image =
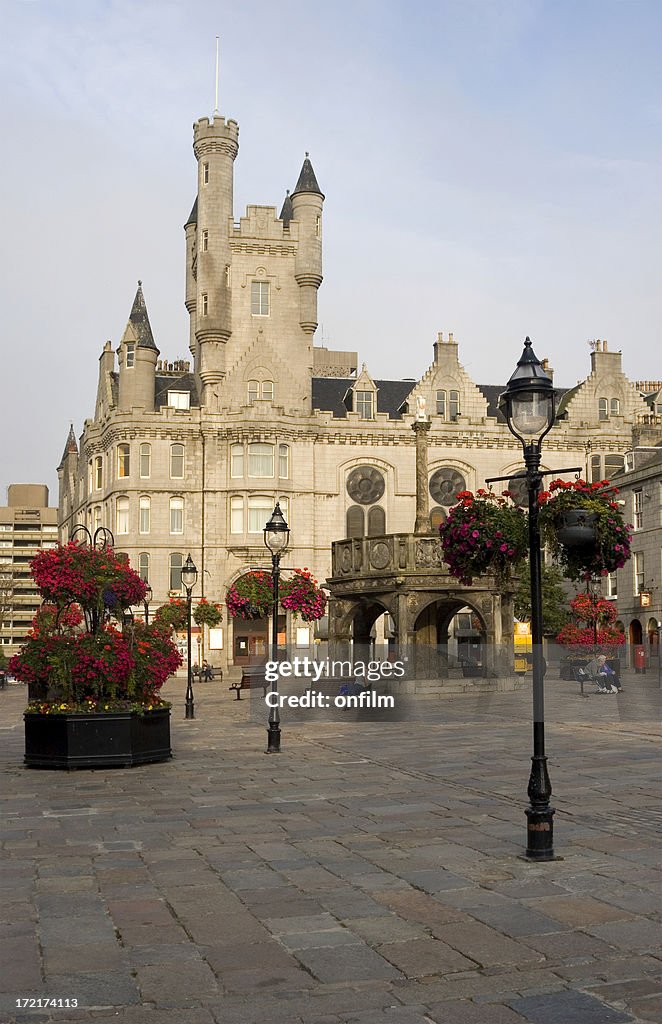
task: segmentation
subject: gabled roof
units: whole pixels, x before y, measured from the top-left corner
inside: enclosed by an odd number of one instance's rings
[[[139,279],[137,289],[129,319],[129,323],[133,326],[137,341],[136,342],[139,347],[148,348],[159,351],[154,341],[142,289],[142,283]]]
[[[308,153],[306,152],[305,157],[298,180],[292,195],[305,192],[317,194],[325,198],[319,187]]]
[[[348,411],[345,397],[357,383],[357,378],[312,377],[312,408],[332,413],[334,418],[346,418]],[[390,419],[400,419],[402,416],[401,407],[416,383],[412,381],[373,380],[377,390],[377,407],[376,412],[388,414]]]

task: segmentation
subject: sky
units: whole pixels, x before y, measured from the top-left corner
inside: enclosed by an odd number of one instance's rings
[[[454,332],[462,364],[478,384],[506,384],[529,334],[539,358],[548,357],[559,386],[571,386],[590,372],[590,340],[601,338],[623,353],[623,369],[632,380],[662,379],[662,63],[659,59],[662,13],[660,0],[340,0],[327,4],[224,0],[3,0],[0,75],[3,159],[0,163],[2,367],[0,503],[11,482],[47,482],[57,504],[57,466],[72,422],[77,436],[93,413],[100,352],[106,339],[118,346],[140,277],[161,357],[188,358],[188,319],[184,306],[184,225],[195,197],[196,166],[191,147],[193,121],[214,111],[215,35],[220,35],[220,111],[240,124],[240,149],[235,165],[235,219],[249,203],[281,207],[286,188],[293,188],[307,150],[324,194],[324,270],[316,343],[357,352],[375,378],[419,378],[430,364],[437,331]]]

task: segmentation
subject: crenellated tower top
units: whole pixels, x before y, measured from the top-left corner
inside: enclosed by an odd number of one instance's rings
[[[217,153],[221,153],[234,159],[238,151],[239,126],[235,120],[231,119],[226,120],[223,116],[216,116],[211,119],[204,116],[193,124],[194,137],[193,146],[195,155],[198,160],[205,156]]]

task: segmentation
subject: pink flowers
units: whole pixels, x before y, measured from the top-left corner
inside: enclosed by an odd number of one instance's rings
[[[469,491],[460,492],[458,504],[451,509],[447,518],[440,528],[440,534],[445,560],[451,574],[463,583],[470,585],[475,577],[490,572],[502,581],[506,578],[514,566],[526,556],[528,549],[526,518],[522,510],[513,504],[507,492],[499,496],[481,488],[475,496]]]

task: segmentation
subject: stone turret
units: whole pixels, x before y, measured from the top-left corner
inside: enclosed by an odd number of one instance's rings
[[[142,285],[139,281],[130,316],[118,350],[119,376],[119,409],[126,410],[136,407],[153,412],[155,403],[155,372],[159,351],[154,340],[142,290]]]
[[[191,221],[187,226],[187,248],[191,278],[187,270],[187,309],[196,322],[192,334],[195,338],[194,354],[197,358],[196,370],[203,387],[203,403],[208,404],[208,388],[222,381],[226,373],[226,345],[232,334],[231,283],[231,255],[230,238],[233,222],[233,166],[238,150],[238,126],[235,121],[216,116],[212,119],[202,118],[194,124],[194,151],[198,164],[198,191],[195,228]]]
[[[318,184],[307,152],[295,189],[291,196],[292,216],[299,226],[299,239],[295,267],[295,277],[300,289],[300,326],[306,334],[313,335],[317,326],[317,291],[322,281],[322,214],[324,198]]]
[[[186,271],[185,304],[189,317],[190,326],[189,341],[189,347],[195,362],[197,355],[197,343],[195,333],[195,314],[197,299],[197,226],[198,200],[197,195],[187,221],[184,226],[186,241]]]

